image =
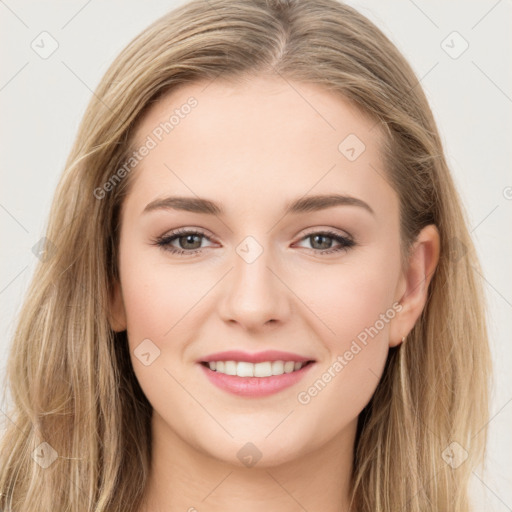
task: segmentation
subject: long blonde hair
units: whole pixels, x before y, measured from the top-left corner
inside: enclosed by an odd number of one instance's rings
[[[151,447],[151,407],[137,381],[130,362],[126,331],[116,334],[109,325],[108,306],[113,280],[118,278],[117,261],[120,206],[130,187],[131,174],[101,199],[93,192],[104,185],[130,154],[135,125],[158,98],[175,87],[198,80],[232,80],[269,71],[291,81],[318,84],[350,100],[375,121],[385,134],[384,152],[387,174],[399,197],[404,260],[416,235],[427,224],[437,224],[441,239],[440,261],[430,284],[428,303],[406,342],[390,350],[385,371],[373,397],[359,417],[353,469],[353,504],[358,512],[441,511],[465,512],[471,509],[467,486],[473,469],[485,459],[491,366],[479,263],[467,227],[467,218],[451,177],[435,122],[420,83],[400,52],[376,26],[352,8],[334,0],[194,0],[166,14],[137,36],[113,62],[90,101],[52,202],[46,236],[48,249],[37,267],[19,316],[9,356],[7,378],[12,400],[0,453],[0,510],[51,512],[122,512],[138,510],[150,467]]]

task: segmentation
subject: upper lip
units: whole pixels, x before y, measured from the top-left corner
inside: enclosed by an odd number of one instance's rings
[[[303,362],[312,361],[313,359],[289,352],[269,350],[256,353],[252,353],[236,350],[232,350],[228,351],[218,352],[200,359],[198,362],[229,361],[256,363],[270,361],[285,361]]]

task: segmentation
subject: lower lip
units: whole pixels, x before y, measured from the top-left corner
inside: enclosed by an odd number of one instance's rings
[[[200,364],[202,369],[210,381],[219,388],[235,395],[247,397],[261,397],[271,395],[290,387],[299,382],[306,374],[315,363],[311,362],[299,370],[277,376],[261,377],[241,377],[234,375],[229,375],[211,370],[207,366]]]

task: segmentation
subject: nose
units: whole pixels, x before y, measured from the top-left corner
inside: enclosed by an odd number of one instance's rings
[[[233,268],[224,281],[224,288],[219,303],[219,313],[224,321],[237,324],[247,331],[255,331],[285,322],[290,317],[290,291],[284,283],[275,260],[270,255],[270,251],[265,249],[254,260],[254,247],[252,247],[253,255],[249,259],[243,251],[237,251],[233,258]]]

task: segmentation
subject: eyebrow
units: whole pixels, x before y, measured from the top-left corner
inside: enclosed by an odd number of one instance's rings
[[[337,206],[357,206],[363,208],[373,215],[375,215],[374,210],[365,202],[358,198],[346,195],[334,194],[325,195],[305,196],[285,204],[285,214],[297,214],[318,211]],[[225,213],[222,207],[213,201],[198,197],[172,196],[159,199],[157,199],[147,204],[142,213],[144,214],[153,211],[162,209],[167,210],[169,209],[181,211],[186,211],[200,214],[217,215],[221,216]]]

